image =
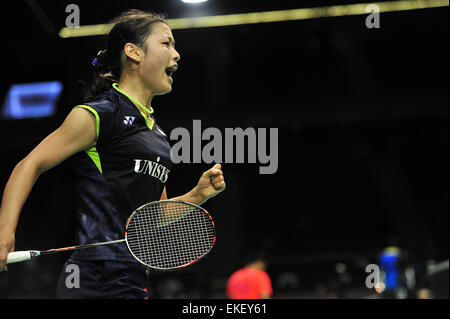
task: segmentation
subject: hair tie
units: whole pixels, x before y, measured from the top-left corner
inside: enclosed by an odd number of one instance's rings
[[[98,67],[104,66],[103,65],[98,59],[99,58],[95,58],[92,62],[92,65],[97,68]]]

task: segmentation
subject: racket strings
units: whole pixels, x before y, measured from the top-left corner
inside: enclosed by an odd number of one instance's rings
[[[183,203],[171,202],[164,202],[156,204],[152,204],[145,206],[139,210],[133,215],[128,224],[127,235],[127,239],[130,250],[138,259],[149,267],[163,269],[173,269],[187,264],[194,261],[207,253],[211,248],[214,242],[215,233],[213,223],[210,217],[205,211],[198,207],[188,205]]]

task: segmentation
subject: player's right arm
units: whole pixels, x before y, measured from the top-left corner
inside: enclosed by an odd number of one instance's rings
[[[262,299],[270,299],[272,295],[273,291],[271,281],[269,276],[267,272],[266,273],[265,271],[261,273],[260,284],[260,292],[259,292],[261,300]]]
[[[96,121],[93,115],[87,110],[80,108],[74,108],[69,114],[61,126],[49,135],[22,160],[16,165],[12,172],[4,190],[2,200],[0,207],[0,271],[5,270],[5,266],[6,258],[8,253],[14,251],[15,231],[18,223],[20,212],[34,184],[39,176],[47,170],[57,165],[72,155],[80,151],[86,150],[95,144],[97,137]]]

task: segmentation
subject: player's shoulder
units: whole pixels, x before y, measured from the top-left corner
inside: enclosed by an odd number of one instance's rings
[[[117,112],[118,108],[119,108],[120,104],[117,97],[114,93],[114,90],[109,90],[96,96],[91,99],[80,104],[81,105],[87,106],[94,109],[95,111],[103,113],[112,113]]]

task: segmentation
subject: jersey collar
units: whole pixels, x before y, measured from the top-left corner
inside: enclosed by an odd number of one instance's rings
[[[114,89],[125,96],[134,103],[137,107],[139,111],[144,118],[146,124],[151,131],[154,125],[154,120],[151,116],[151,115],[154,111],[152,107],[150,105],[150,109],[147,108],[141,103],[129,95],[118,88],[118,83],[113,83],[112,85]],[[151,122],[148,121],[150,120]]]

